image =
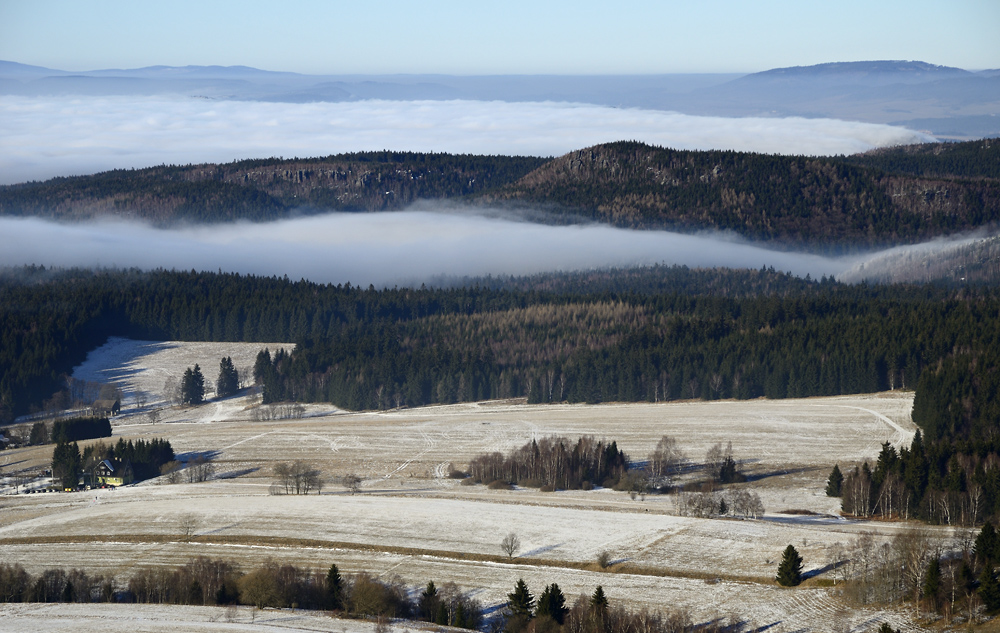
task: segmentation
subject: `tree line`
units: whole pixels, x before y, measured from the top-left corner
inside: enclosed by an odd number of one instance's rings
[[[608,442],[583,435],[575,444],[566,438],[556,437],[534,440],[505,456],[498,452],[477,456],[470,461],[469,473],[473,481],[487,485],[497,481],[531,487],[539,487],[551,489],[588,489],[596,485],[614,487],[629,469],[629,457],[618,448],[615,441]]]
[[[451,582],[438,585],[430,580],[421,592],[413,591],[397,576],[381,579],[363,571],[345,576],[334,563],[324,572],[268,560],[246,572],[230,561],[199,556],[176,568],[162,567],[138,569],[123,586],[117,578],[98,574],[90,575],[85,570],[53,568],[33,576],[19,564],[0,563],[0,602],[122,602],[219,606],[246,605],[254,610],[268,608],[296,608],[334,611],[346,617],[399,618],[474,630],[483,628],[485,615],[483,605]],[[737,620],[726,622],[716,617],[703,624],[695,623],[685,610],[635,611],[611,603],[600,585],[590,596],[582,595],[570,606],[557,583],[548,584],[536,600],[523,579],[517,582],[502,610],[491,619],[490,630],[507,633],[521,633],[528,630],[552,633],[627,633],[638,630],[654,633],[729,632]]]
[[[828,279],[800,280],[772,271],[694,271],[681,267],[567,276],[549,290],[473,285],[450,288],[367,288],[218,273],[56,270],[28,267],[5,271],[0,282],[0,421],[27,413],[69,386],[65,375],[111,335],[156,340],[282,340],[296,343],[294,349],[260,356],[254,370],[268,401],[331,402],[347,410],[374,409],[522,396],[533,402],[667,401],[676,399],[777,398],[862,393],[901,388],[916,389],[914,418],[932,440],[945,428],[993,428],[997,390],[986,389],[997,374],[989,350],[1000,349],[1000,295],[995,288],[844,285]],[[751,295],[737,290],[746,282],[756,289]]]

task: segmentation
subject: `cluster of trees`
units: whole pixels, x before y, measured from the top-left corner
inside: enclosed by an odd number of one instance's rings
[[[74,418],[55,420],[52,425],[52,432],[47,436],[56,442],[68,442],[107,437],[113,435],[109,418],[79,417]],[[34,438],[43,438],[46,434],[44,421],[33,424],[32,431],[32,444],[36,444]],[[36,432],[35,427],[39,425],[43,427]]]
[[[200,404],[204,401],[205,387],[205,380],[198,364],[195,364],[194,368],[188,367],[183,374],[180,387],[180,399],[183,404],[192,405],[196,405]]]
[[[528,631],[539,633],[557,633],[564,631],[571,633],[628,633],[636,631],[651,633],[691,633],[695,631],[714,633],[743,630],[744,621],[732,615],[728,622],[719,617],[696,625],[688,612],[683,610],[652,611],[648,610],[634,611],[611,604],[602,587],[598,586],[591,595],[580,595],[571,606],[557,583],[552,583],[546,586],[536,600],[523,579],[519,579],[511,593],[507,594],[508,602],[503,614],[503,633],[522,633]]]
[[[716,490],[704,491],[679,491],[673,500],[676,513],[680,516],[689,516],[705,518],[720,516],[729,516],[748,519],[755,519],[763,516],[765,509],[762,501],[757,493],[751,490],[738,488],[731,488],[721,491]]]
[[[922,610],[943,614],[950,620],[960,613],[971,623],[983,613],[994,614],[1000,612],[1000,590],[996,570],[1000,554],[996,530],[988,521],[973,540],[971,532],[960,532],[956,543],[944,552],[934,537],[918,529],[906,529],[887,539],[873,532],[861,532],[849,544],[836,543],[829,552],[829,563],[840,592],[848,601],[858,605],[897,604],[906,599],[918,613]]]
[[[240,389],[240,379],[238,370],[234,367],[231,357],[226,356],[220,360],[220,366],[219,375],[216,384],[216,396],[219,398],[225,398],[235,394]]]
[[[614,487],[629,469],[629,457],[618,448],[615,441],[608,442],[583,435],[575,444],[566,438],[556,437],[533,440],[505,456],[498,452],[477,456],[470,462],[469,471],[474,481],[488,484],[497,481],[533,487],[547,487],[551,489],[587,489],[595,484]]]
[[[148,441],[140,439],[127,441],[120,437],[117,443],[111,444],[99,442],[86,447],[81,455],[78,443],[61,441],[54,447],[52,462],[52,477],[65,489],[76,489],[82,472],[91,472],[102,460],[113,460],[118,463],[131,463],[135,480],[138,481],[158,476],[163,466],[173,461],[175,456],[168,440],[157,438]]]
[[[827,486],[827,495],[842,497],[842,507],[845,513],[865,517],[919,519],[935,523],[962,526],[975,526],[1000,513],[1000,443],[994,440],[951,440],[925,441],[919,430],[909,448],[898,451],[886,441],[873,468],[866,462],[845,473],[836,465],[831,472]]]
[[[321,471],[301,460],[297,460],[291,463],[279,463],[274,466],[274,472],[276,480],[270,487],[271,494],[309,494],[314,489],[318,495],[322,489],[323,484]]]

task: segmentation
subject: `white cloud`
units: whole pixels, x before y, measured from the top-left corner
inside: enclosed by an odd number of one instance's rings
[[[109,169],[206,162],[277,156],[322,156],[341,152],[381,150],[552,156],[603,142],[634,140],[681,149],[727,149],[786,154],[850,154],[879,146],[934,141],[931,137],[902,128],[829,119],[697,117],[669,112],[562,103],[520,103],[469,101],[371,101],[299,104],[158,97],[32,98],[5,96],[0,97],[0,185],[62,175],[93,173]]]
[[[771,265],[777,270],[816,276],[836,274],[853,264],[854,260],[832,259],[809,254],[771,251],[720,235],[684,235],[660,231],[635,231],[594,224],[553,226],[478,215],[453,209],[449,213],[425,210],[371,214],[329,214],[262,224],[244,223],[163,230],[136,223],[108,222],[64,224],[38,219],[0,218],[0,265],[34,264],[90,267],[103,266],[216,270],[307,279],[320,282],[386,285],[418,285],[439,276],[522,275],[540,272],[663,263],[703,267],[717,266],[758,268]]]

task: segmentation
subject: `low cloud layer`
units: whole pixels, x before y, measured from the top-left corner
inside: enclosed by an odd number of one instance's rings
[[[375,214],[327,214],[263,224],[204,226],[165,230],[134,223],[106,222],[63,224],[37,219],[0,218],[0,265],[42,264],[47,266],[118,267],[217,270],[326,282],[376,286],[417,285],[444,276],[514,275],[662,263],[704,267],[722,266],[756,268],[767,266],[805,276],[835,275],[855,264],[853,260],[831,259],[807,254],[771,251],[726,237],[619,229],[597,224],[554,226],[453,212],[407,211]]]
[[[562,103],[518,103],[474,101],[369,101],[297,104],[215,100],[180,97],[126,97],[36,98],[0,96],[0,184],[125,168],[205,162],[226,162],[238,159],[277,156],[320,156],[344,152],[388,149],[431,152],[554,156],[602,142],[635,140],[682,149],[727,149],[770,153],[821,155],[854,153],[881,146],[934,141],[932,137],[899,127],[828,119],[699,117],[668,112]]]

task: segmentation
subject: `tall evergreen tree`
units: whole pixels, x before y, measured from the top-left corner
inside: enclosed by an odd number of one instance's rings
[[[535,604],[535,600],[523,579],[519,579],[516,584],[513,592],[507,594],[509,607],[512,615],[517,616],[532,617]]]
[[[843,475],[839,468],[839,465],[835,464],[831,473],[828,479],[826,490],[826,495],[832,497],[840,497],[842,494]]]
[[[339,610],[343,609],[343,581],[336,564],[332,564],[327,574],[325,581],[327,602],[331,610]]]
[[[548,616],[561,625],[568,610],[565,605],[565,597],[556,583],[553,583],[544,589],[538,600],[536,612],[536,617]]]
[[[608,607],[608,601],[602,586],[599,585],[595,590],[590,599],[589,604],[590,610],[597,615],[602,616],[606,614]]]
[[[216,393],[218,397],[223,398],[234,394],[238,391],[239,385],[239,378],[238,373],[230,357],[223,357],[220,362],[220,369],[216,387]]]
[[[70,442],[60,441],[56,446],[53,452],[52,465],[52,478],[58,480],[63,489],[76,489],[79,481],[81,466],[81,456],[77,442]]]
[[[941,575],[940,560],[936,555],[930,562],[924,576],[923,591],[924,596],[930,600],[936,610],[940,598],[941,584],[942,579]]]
[[[201,404],[204,400],[204,378],[198,363],[192,368],[187,368],[182,378],[181,391],[181,399],[184,404],[196,405]]]
[[[979,580],[979,586],[977,591],[988,613],[997,613],[1000,609],[1000,585],[999,584],[991,562],[984,567]]]
[[[990,521],[986,521],[975,541],[974,546],[974,551],[977,562],[985,567],[992,567],[993,563],[997,560],[997,551],[1000,544],[1000,539],[994,527]]]
[[[434,621],[437,614],[439,603],[438,592],[434,583],[430,580],[425,589],[420,595],[418,605],[419,616],[426,621]]]
[[[783,586],[795,586],[800,584],[802,580],[802,566],[803,560],[793,545],[789,544],[784,551],[782,559],[779,564],[776,579],[779,584]]]

